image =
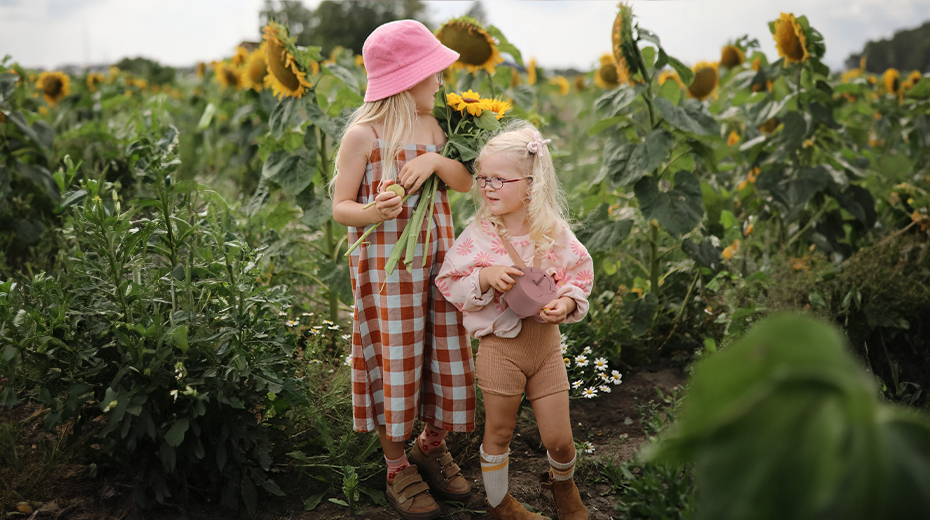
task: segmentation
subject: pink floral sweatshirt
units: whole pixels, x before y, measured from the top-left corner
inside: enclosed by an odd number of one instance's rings
[[[480,289],[479,272],[481,268],[493,265],[514,265],[492,224],[482,221],[471,223],[455,241],[451,249],[446,255],[436,280],[436,285],[445,298],[463,313],[465,327],[471,336],[478,338],[492,333],[500,337],[511,338],[518,335],[523,323],[501,298],[503,294],[491,287],[483,294]],[[593,287],[593,262],[586,249],[569,229],[565,226],[554,248],[541,262],[540,267],[553,277],[558,287],[556,298],[567,296],[575,300],[576,310],[566,318],[565,323],[579,322],[587,313],[589,306],[587,298]],[[527,234],[510,238],[515,250],[527,265],[532,265],[535,248]]]

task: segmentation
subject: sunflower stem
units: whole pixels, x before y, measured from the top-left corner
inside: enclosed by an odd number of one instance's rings
[[[384,222],[382,221],[370,225],[368,229],[362,234],[357,241],[350,246],[344,254],[344,256],[347,256],[359,246],[364,240],[366,238],[379,226]],[[412,194],[408,194],[402,199],[402,203],[406,201]]]

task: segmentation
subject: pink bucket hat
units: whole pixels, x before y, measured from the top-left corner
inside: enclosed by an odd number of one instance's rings
[[[368,83],[364,101],[369,102],[380,100],[410,89],[431,75],[440,72],[454,63],[459,57],[458,53],[446,47],[420,22],[413,20],[400,20],[383,24],[373,31],[366,40],[363,46],[363,59],[367,71]]]

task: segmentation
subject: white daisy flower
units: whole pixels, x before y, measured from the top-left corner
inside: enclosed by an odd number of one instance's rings
[[[585,355],[579,355],[575,357],[575,359],[576,365],[580,367],[584,367],[588,365],[590,363]]]
[[[582,386],[583,382],[582,380],[577,380],[572,383],[572,388],[575,389],[576,389]]]
[[[599,371],[605,371],[608,367],[607,361],[604,357],[600,357],[595,359],[594,364],[595,369]]]
[[[592,353],[592,350],[590,346],[586,346],[583,350],[582,354],[588,355]]]
[[[601,372],[597,374],[598,378],[602,382],[607,383],[612,381],[611,377],[602,372]]]
[[[315,336],[320,334],[320,331],[315,328],[313,328],[308,331],[311,335]]]
[[[328,330],[339,330],[339,326],[338,325],[335,325],[328,327]]]
[[[345,365],[352,367],[352,355],[347,355],[345,359]]]
[[[341,338],[346,341],[350,340],[353,337],[349,334],[344,334],[340,336],[342,337]]]
[[[605,385],[601,385],[598,387],[599,391],[606,393],[610,393],[611,392],[611,388],[609,386]]]
[[[584,397],[589,399],[597,396],[597,389],[593,387],[588,387],[583,390],[582,395]]]
[[[321,330],[322,328],[322,326],[313,326],[313,329],[316,330]]]
[[[614,385],[618,385],[621,384],[622,380],[622,376],[617,370],[613,370],[611,373],[611,380]]]
[[[277,314],[280,316],[287,316],[287,312],[281,311]]]
[[[298,321],[294,320],[290,320],[286,322],[286,324],[287,326],[292,327],[296,326],[300,323]]]
[[[333,325],[333,322],[329,320],[323,320],[323,324],[326,325]]]
[[[321,360],[317,359],[313,359],[309,362],[312,364],[321,364],[322,362]]]
[[[312,312],[305,312],[301,314],[301,316],[310,317],[314,316],[314,313]]]
[[[571,364],[571,358],[567,357],[566,357],[562,359],[564,360],[563,361],[566,367],[566,368],[570,368]]]
[[[590,442],[586,441],[581,443],[581,447],[582,451],[586,454],[591,454],[595,452],[595,448],[594,447]]]

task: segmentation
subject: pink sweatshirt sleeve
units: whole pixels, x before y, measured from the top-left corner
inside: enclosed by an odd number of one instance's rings
[[[480,268],[492,264],[487,262],[470,226],[455,240],[452,247],[447,253],[436,279],[436,285],[446,299],[462,312],[472,312],[482,309],[494,300],[494,289],[490,288],[482,294],[480,289],[479,274]]]
[[[557,298],[564,296],[572,298],[576,304],[576,310],[567,316],[564,323],[571,323],[578,322],[586,316],[589,308],[588,298],[593,288],[594,277],[593,260],[585,248],[570,230],[566,228],[563,232],[563,239],[567,246],[563,252],[559,267],[547,270],[556,278],[558,287]]]

